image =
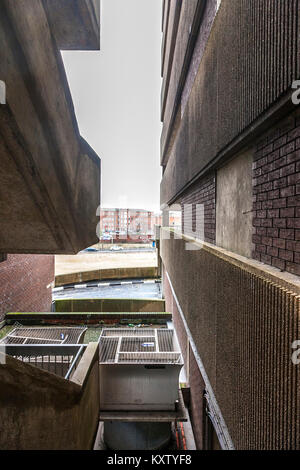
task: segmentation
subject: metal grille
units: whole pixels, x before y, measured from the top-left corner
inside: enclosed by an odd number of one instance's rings
[[[119,339],[117,338],[107,338],[103,337],[100,342],[100,346],[99,353],[100,362],[104,363],[115,362],[115,360],[118,344]]]
[[[155,338],[153,337],[142,337],[136,338],[132,337],[128,338],[126,337],[121,339],[120,352],[143,352],[148,351],[148,352],[157,350],[156,349],[156,345]]]
[[[118,336],[126,337],[133,336],[131,337],[151,336],[155,337],[155,329],[135,328],[114,328],[116,329],[106,328],[108,329],[103,329],[101,336],[111,337],[113,336],[120,337]]]
[[[155,364],[177,364],[182,362],[181,354],[175,346],[174,339],[174,331],[167,329],[124,329],[103,329],[99,340],[100,358],[100,363],[132,363]]]
[[[81,342],[84,334],[87,329],[82,327],[52,327],[48,328],[46,327],[42,328],[36,327],[29,328],[25,327],[17,327],[6,336],[0,343],[5,344],[77,344]]]
[[[85,350],[86,345],[44,345],[46,344],[38,345],[19,345],[21,344],[14,345],[10,344],[5,347],[5,354],[9,355],[25,363],[27,363],[44,370],[58,375],[67,379],[71,378],[72,374],[75,370]]]
[[[162,353],[158,352],[148,353],[138,352],[140,353],[133,353],[127,352],[125,353],[119,353],[118,358],[118,363],[127,363],[158,364],[175,364],[181,362],[181,354],[173,352],[171,353]]]
[[[174,347],[173,346],[173,330],[161,329],[157,331],[158,343],[159,352],[160,351],[165,352],[169,352],[173,351]]]

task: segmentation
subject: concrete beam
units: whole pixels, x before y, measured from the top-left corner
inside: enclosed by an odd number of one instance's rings
[[[0,323],[0,329],[5,325],[3,324],[12,325],[16,322],[20,322],[24,325],[50,325],[82,325],[83,323],[86,325],[95,325],[131,323],[136,324],[142,323],[163,324],[172,320],[172,314],[165,312],[81,312],[66,312],[52,313],[37,312],[33,313],[8,313],[5,317],[5,322]]]
[[[0,353],[2,364],[0,368],[0,398],[1,402],[0,413],[0,449],[8,450],[90,450],[93,445],[98,425],[99,409],[99,380],[98,345],[90,342],[71,380],[66,380],[59,376],[9,356]]]
[[[65,312],[128,312],[165,312],[165,301],[160,299],[128,299],[108,298],[102,299],[98,298],[92,299],[67,299],[59,299],[55,301],[55,311],[64,313]]]
[[[15,2],[3,0],[0,6],[0,39],[2,46],[0,50],[1,78],[6,86],[6,105],[0,105],[0,154],[1,158],[0,179],[0,253],[76,253],[82,249],[97,242],[96,229],[98,221],[96,211],[100,203],[100,159],[80,135],[65,71],[60,52],[55,41],[42,0],[19,0]]]
[[[100,416],[99,421],[130,422],[188,422],[188,414],[185,406],[181,389],[179,389],[178,394],[178,409],[175,411],[131,411],[133,410],[125,411],[104,411],[100,410]]]
[[[47,13],[48,21],[56,41],[58,48],[62,50],[100,50],[100,0],[43,0],[44,6]]]

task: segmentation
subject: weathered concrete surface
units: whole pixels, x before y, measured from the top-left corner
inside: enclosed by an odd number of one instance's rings
[[[0,364],[0,449],[5,450],[88,450],[92,448],[96,431],[98,426],[99,408],[99,387],[98,344],[90,343],[85,352],[78,368],[69,382],[57,376],[15,359],[9,356],[5,356],[6,364]],[[2,360],[4,355],[0,353]]]
[[[164,119],[165,108],[168,95],[170,80],[172,75],[172,82],[174,79],[174,73],[172,74],[174,51],[176,44],[176,38],[177,36],[181,10],[183,3],[186,5],[187,1],[177,0],[170,0],[165,3],[165,9],[163,33],[162,46],[162,77],[163,77],[161,93],[161,119]],[[182,31],[181,26],[179,32],[182,40]],[[181,54],[184,53],[184,49],[181,45]]]
[[[63,299],[55,301],[55,308],[56,312],[161,312],[165,310],[165,304],[164,300],[152,299],[115,299]]]
[[[54,38],[42,0],[19,0],[15,2],[3,0],[0,6],[0,39],[2,46],[0,50],[1,78],[6,84],[6,105],[0,105],[0,152],[1,158],[0,181],[0,252],[13,253],[75,253],[97,241],[96,232],[97,223],[96,210],[100,203],[100,159],[84,140],[80,136],[70,92],[60,52]]]
[[[252,173],[253,155],[251,150],[238,156],[223,167],[218,170],[217,175],[217,184],[216,223],[216,245],[240,255],[251,258],[253,245],[252,240],[253,229],[252,222]]]
[[[42,313],[7,313],[5,319],[7,326],[3,328],[3,334],[1,329],[0,332],[0,339],[4,337],[12,326],[8,325],[14,325],[17,321],[22,323],[24,325],[45,325],[94,325],[130,323],[139,324],[139,323],[164,324],[172,319],[171,314],[166,312],[83,312],[77,312],[69,313],[63,312],[49,313],[48,314]]]
[[[64,50],[100,50],[100,0],[43,0],[49,23],[59,49]]]
[[[55,286],[61,286],[69,284],[78,283],[97,280],[110,280],[133,279],[137,278],[139,279],[156,278],[158,274],[157,267],[138,267],[136,268],[127,268],[105,269],[91,271],[87,271],[56,276],[55,281]]]
[[[167,150],[169,133],[174,110],[174,105],[177,100],[175,108],[179,107],[178,112],[180,116],[180,95],[178,100],[178,89],[183,89],[185,72],[183,70],[187,64],[186,63],[187,56],[191,52],[191,45],[196,38],[198,26],[196,26],[196,31],[194,31],[194,25],[199,22],[202,17],[205,6],[206,0],[177,0],[176,4],[180,4],[180,18],[177,19],[178,27],[170,14],[170,23],[173,21],[177,38],[175,34],[175,44],[167,49],[166,54],[168,60],[165,66],[168,65],[168,69],[163,71],[162,95],[162,114],[163,126],[161,138],[161,144],[162,162],[166,164],[164,157]]]
[[[299,411],[294,404],[299,403],[300,386],[297,366],[293,365],[291,358],[292,352],[291,345],[298,335],[299,327],[299,300],[300,284],[299,277],[283,273],[276,269],[210,245],[194,243],[200,249],[191,251],[185,249],[188,238],[181,240],[172,238],[168,240],[162,240],[162,260],[170,278],[179,303],[214,392],[236,450],[244,449],[269,450],[299,449],[300,438],[299,431]]]
[[[300,57],[298,52],[299,22],[294,21],[299,17],[298,2],[293,1],[285,3],[285,9],[276,1],[267,2],[252,0],[245,2],[238,0],[222,1],[212,28],[192,90],[183,116],[179,116],[179,123],[173,123],[177,133],[162,180],[161,191],[161,203],[167,203],[174,200],[190,181],[232,156],[244,147],[247,140],[265,129],[267,119],[270,127],[270,116],[274,121],[283,113],[289,113],[293,107],[291,99],[291,83],[300,76]],[[173,131],[167,127],[169,120],[166,112],[162,139],[163,143],[166,134]]]
[[[140,268],[157,267],[158,262],[156,253],[154,252],[113,253],[115,252],[105,253],[80,253],[76,256],[68,255],[59,255],[55,257],[55,274],[56,276],[81,272],[116,269],[123,268]]]

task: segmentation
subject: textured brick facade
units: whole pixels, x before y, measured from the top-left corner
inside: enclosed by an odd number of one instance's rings
[[[255,246],[253,257],[262,262],[300,276],[300,117],[294,114],[259,142],[256,149],[253,166],[253,191],[254,203],[253,224],[255,228],[253,239]]]
[[[238,450],[276,450],[299,449],[300,437],[299,432],[300,412],[298,408],[300,388],[298,369],[291,360],[293,351],[291,345],[299,336],[299,286],[292,276],[278,275],[277,271],[267,268],[263,264],[252,262],[212,246],[192,251],[186,250],[186,241],[171,237],[161,241],[162,262],[167,271],[195,345],[227,427],[234,447]],[[194,429],[200,434],[200,428],[203,399],[202,388],[190,355],[187,367],[190,371],[189,380],[193,402],[190,411]],[[177,331],[184,327],[176,324],[177,309],[173,308],[173,314],[178,338],[184,337],[185,332]],[[164,292],[169,292],[164,282]]]
[[[54,281],[54,256],[48,255],[8,255],[7,261],[0,263],[0,319],[2,319],[7,312],[47,312],[51,311],[52,295],[52,290],[49,285]]]
[[[299,0],[277,1],[234,0],[222,2],[205,46],[204,52],[181,121],[176,121],[176,111],[180,106],[182,93],[179,81],[170,85],[168,92],[170,97],[163,121],[161,161],[165,163],[161,187],[161,203],[167,203],[175,198],[194,177],[212,167],[216,160],[220,161],[227,157],[229,148],[240,148],[241,141],[249,136],[248,132],[263,132],[266,128],[261,118],[267,110],[270,117],[276,110],[272,106],[291,90],[292,81],[300,77],[299,31]],[[177,42],[182,52],[179,57],[174,53],[173,66],[176,70],[176,76],[181,77],[185,68],[181,66],[181,57],[188,52],[188,40],[186,48],[183,38],[188,35],[193,21],[190,17],[190,0],[182,0],[183,7],[181,13],[186,19],[180,23],[186,27],[178,30]],[[169,114],[173,116],[172,120],[168,119]]]
[[[188,383],[190,390],[190,405],[189,409],[190,417],[193,429],[194,437],[197,449],[201,450],[203,446],[203,397],[205,386],[199,369],[190,346],[186,331],[183,323],[175,300],[172,293],[171,288],[164,269],[164,292],[166,304],[166,311],[172,313],[173,317],[173,321],[179,343],[184,360]]]
[[[194,437],[197,449],[202,451],[203,447],[203,440],[204,428],[203,430],[204,414],[204,397],[205,385],[198,366],[191,348],[190,347],[189,359],[190,357],[189,364],[190,392],[190,415],[193,428]]]
[[[188,364],[188,356],[187,354],[189,345],[187,336],[184,325],[179,312],[174,298],[172,294],[171,288],[167,278],[165,270],[163,266],[164,291],[164,296],[166,304],[166,312],[172,313],[173,317],[172,319],[181,350],[185,365],[186,367]]]
[[[216,236],[216,180],[215,173],[212,173],[194,184],[185,192],[178,202],[182,205],[182,215],[183,233],[186,235],[202,238],[198,232],[197,234],[196,213],[196,204],[204,204],[204,241],[215,244]],[[185,207],[185,205],[192,205],[192,211],[190,207]]]
[[[174,202],[182,206],[183,233],[220,247],[199,244],[199,250],[187,249],[187,240],[174,236],[161,238],[160,249],[162,264],[167,272],[206,374],[201,377],[198,365],[188,347],[189,340],[170,287],[165,276],[164,289],[167,309],[172,312],[174,323],[183,354],[191,392],[190,415],[198,448],[211,446],[210,435],[213,425],[223,448],[235,448],[239,450],[284,450],[299,449],[299,374],[291,359],[291,346],[299,335],[299,288],[297,278],[268,267],[264,263],[300,276],[300,106],[294,107],[291,98],[292,82],[300,76],[299,33],[300,0],[275,1],[237,0],[218,2],[218,15],[215,1],[182,0],[180,18],[172,24],[177,29],[176,44],[166,48],[165,55],[172,70],[163,67],[161,158],[163,173],[161,185],[161,204],[165,206]],[[218,406],[215,410],[217,419],[203,423],[203,377]],[[196,204],[204,204],[204,233],[196,228]],[[207,5],[200,21],[198,16],[200,3]],[[171,20],[163,27],[165,35],[172,26]],[[173,3],[165,1],[165,10]],[[199,30],[194,29],[199,20],[201,24]],[[223,419],[226,426],[217,426]]]

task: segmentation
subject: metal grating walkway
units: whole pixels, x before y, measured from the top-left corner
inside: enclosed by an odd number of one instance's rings
[[[56,345],[65,344],[77,344],[82,342],[83,336],[87,328],[79,327],[46,327],[42,328],[34,327],[29,328],[25,327],[17,327],[6,336],[0,343],[1,344],[58,344]]]

